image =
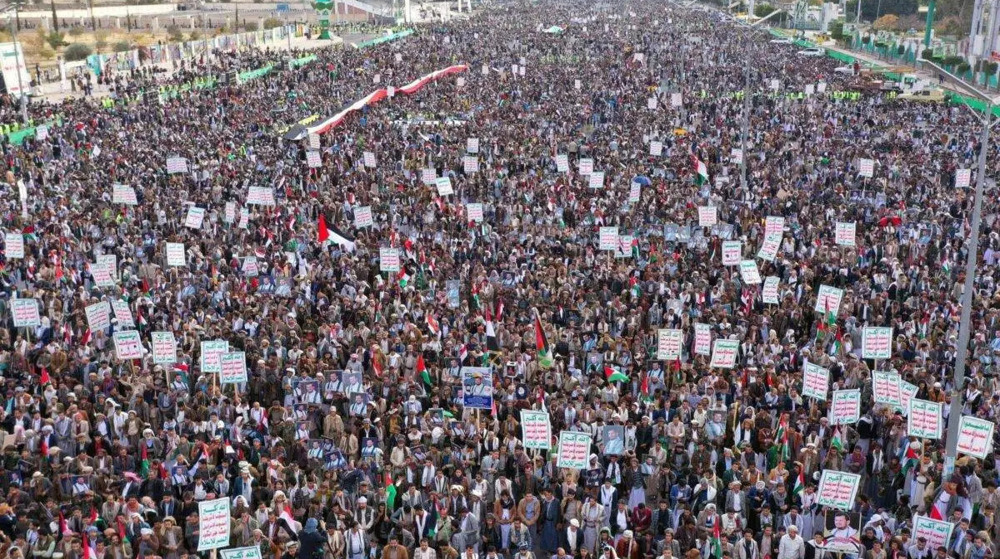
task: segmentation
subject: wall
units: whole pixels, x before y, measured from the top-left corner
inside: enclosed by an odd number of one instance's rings
[[[157,4],[151,5],[107,6],[93,8],[93,14],[95,18],[106,17],[117,17],[153,15],[159,15],[171,13],[177,13],[177,4]],[[60,19],[90,18],[90,11],[86,9],[57,9],[57,14]],[[39,10],[37,11],[19,11],[19,17],[23,19],[34,19],[51,18],[51,10]]]

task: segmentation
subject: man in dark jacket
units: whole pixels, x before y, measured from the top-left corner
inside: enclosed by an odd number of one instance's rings
[[[301,534],[299,534],[299,549],[297,559],[316,559],[323,556],[324,551],[324,547],[327,541],[327,537],[325,533],[318,530],[318,521],[314,518],[309,518],[306,522]]]

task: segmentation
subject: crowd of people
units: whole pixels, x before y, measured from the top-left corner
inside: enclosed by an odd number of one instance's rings
[[[973,334],[964,386],[952,385],[972,197],[955,179],[979,155],[980,120],[962,105],[910,103],[865,86],[865,76],[835,72],[836,60],[796,55],[797,48],[700,5],[626,0],[619,3],[513,2],[484,5],[467,19],[417,26],[413,35],[365,49],[334,47],[313,51],[317,59],[292,68],[286,51],[213,52],[168,77],[143,70],[108,77],[113,103],[90,98],[28,106],[44,133],[2,146],[0,298],[1,553],[9,559],[182,559],[256,547],[262,558],[335,559],[681,559],[985,559],[997,553],[998,470],[992,452],[945,460],[947,436],[917,438],[907,430],[907,408],[876,402],[872,372],[895,374],[910,398],[942,404],[942,421],[955,413],[993,422],[1000,408],[997,384],[1000,231],[994,197],[987,193],[971,320]],[[438,70],[465,65],[411,93],[400,92],[356,112],[316,137],[294,123],[324,120],[378,88],[399,87]],[[200,551],[200,503],[229,501],[229,545]],[[823,472],[860,474],[859,491],[841,511],[817,502]],[[590,434],[583,467],[560,467],[559,440],[562,432]],[[891,355],[876,362],[862,355],[866,327],[891,327]],[[525,444],[522,411],[547,411],[548,449]],[[848,422],[830,409],[834,391],[860,390],[859,416]],[[214,85],[159,98],[146,92],[211,76]],[[716,363],[703,338],[736,342],[731,364]],[[825,397],[802,383],[806,364],[828,371]],[[951,527],[940,543],[915,533],[922,516]],[[660,329],[681,330],[676,357],[663,359]],[[230,364],[245,365],[246,379],[222,375],[219,341]],[[271,64],[274,70],[239,84],[232,75]],[[0,116],[15,122],[18,103],[7,99]],[[449,177],[452,194],[425,178]],[[854,223],[853,235],[838,233],[838,223]],[[843,290],[831,309],[830,288]]]

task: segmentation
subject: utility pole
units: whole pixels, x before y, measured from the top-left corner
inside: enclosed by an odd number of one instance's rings
[[[27,107],[27,98],[23,83],[21,67],[22,63],[27,70],[27,64],[23,50],[18,40],[18,25],[11,26],[10,9],[12,8],[14,12],[15,18],[19,20],[18,11],[19,2],[14,2],[7,7],[8,15],[7,19],[8,25],[11,29],[14,43],[15,59],[15,69],[18,81],[19,96],[19,103],[22,121],[27,126],[29,122]]]

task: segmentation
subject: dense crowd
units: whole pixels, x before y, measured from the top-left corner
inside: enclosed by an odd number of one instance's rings
[[[104,77],[115,103],[89,98],[28,107],[46,132],[2,147],[4,248],[0,300],[1,552],[10,559],[177,559],[256,546],[262,558],[334,559],[729,558],[736,559],[984,559],[997,553],[998,472],[992,451],[945,465],[946,436],[917,438],[907,431],[907,407],[876,403],[872,372],[896,373],[909,398],[942,404],[943,420],[955,412],[993,422],[1000,408],[995,372],[1000,343],[1000,232],[994,196],[986,195],[966,385],[952,386],[971,196],[954,178],[978,156],[980,121],[964,106],[910,103],[864,86],[863,76],[835,73],[832,59],[808,57],[711,9],[642,0],[615,3],[514,2],[487,6],[467,20],[417,26],[414,35],[366,49],[326,48],[311,62],[290,69],[287,53],[256,50],[208,55],[166,77],[146,70]],[[317,115],[318,123],[371,92],[461,64],[468,67],[352,114],[318,136],[319,166],[312,166],[316,137],[294,124]],[[200,552],[199,504],[222,498],[231,508],[229,546]],[[841,512],[817,502],[822,473],[859,473],[860,491]],[[590,434],[583,468],[560,467],[557,446],[563,431]],[[548,412],[549,449],[525,448],[521,411]],[[890,358],[862,359],[864,327],[892,327]],[[696,332],[737,343],[732,366],[714,366]],[[860,390],[859,418],[846,422],[830,410],[834,391]],[[914,534],[917,517],[935,518],[953,529],[940,546]],[[224,382],[216,340],[246,366],[247,381]],[[806,364],[828,371],[825,397],[803,396]],[[160,100],[149,91],[209,76],[218,81]],[[15,327],[15,304],[38,301],[38,326]],[[681,330],[678,356],[664,360],[659,330]],[[760,275],[721,261],[734,242]],[[173,333],[177,357],[153,363],[164,333]],[[129,330],[137,333],[142,358],[121,358]],[[425,169],[450,180],[452,195],[424,182]],[[275,205],[249,204],[256,187],[271,188]],[[273,71],[241,84],[231,76],[270,64]],[[116,202],[117,185],[134,188],[136,205]],[[837,235],[837,223],[855,223],[853,246]],[[832,309],[823,287],[844,290]],[[12,123],[19,113],[9,101],[0,114]]]

